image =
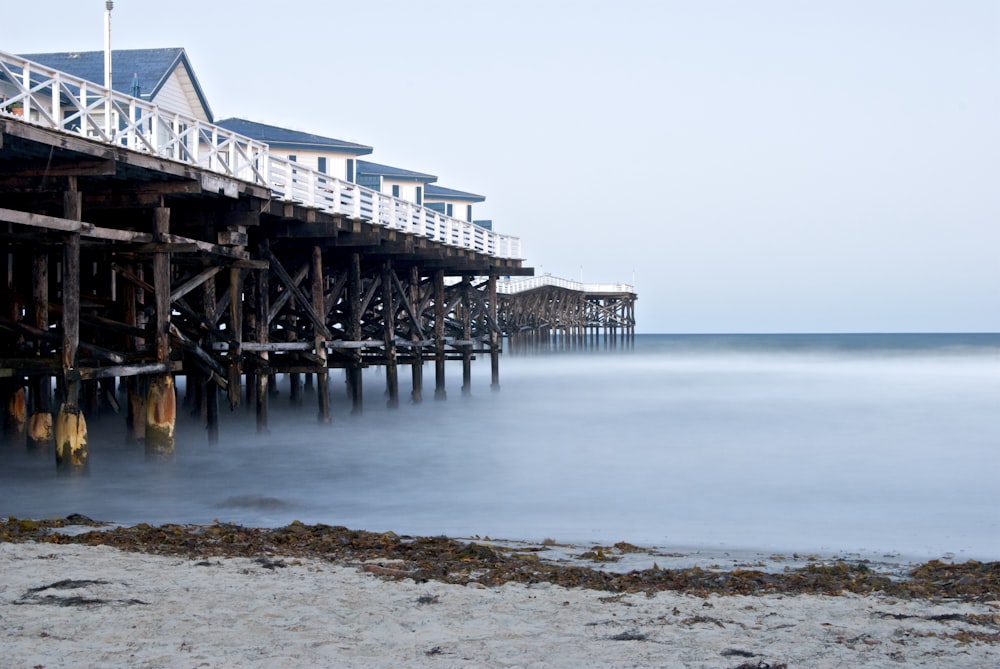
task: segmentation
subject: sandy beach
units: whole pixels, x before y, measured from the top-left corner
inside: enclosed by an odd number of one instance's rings
[[[20,540],[0,543],[0,633],[4,639],[1,664],[6,667],[471,667],[701,667],[714,669],[798,667],[1000,667],[1000,604],[995,597],[914,599],[881,593],[837,595],[770,593],[753,596],[675,591],[625,592],[562,586],[546,582],[487,585],[472,579],[463,584],[413,577],[401,559],[370,557],[351,560],[271,554],[258,556],[149,554],[102,545],[64,544]]]

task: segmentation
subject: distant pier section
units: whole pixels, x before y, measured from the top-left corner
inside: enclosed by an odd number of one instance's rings
[[[635,303],[638,298],[633,285],[620,283],[602,284],[585,283],[547,275],[502,279],[497,282],[499,327],[506,333],[512,349],[576,349],[633,345],[635,332]]]

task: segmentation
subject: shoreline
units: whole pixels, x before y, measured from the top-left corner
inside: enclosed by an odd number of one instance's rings
[[[933,597],[964,601],[1000,600],[1000,562],[944,562],[937,560],[911,563],[892,559],[876,560],[858,555],[776,554],[763,551],[729,551],[675,550],[637,546],[624,541],[605,546],[564,544],[550,539],[539,542],[494,539],[478,536],[467,538],[401,536],[391,532],[378,533],[320,524],[306,525],[297,521],[280,528],[256,528],[218,522],[211,525],[147,524],[128,526],[100,522],[75,514],[64,519],[44,520],[8,518],[0,521],[0,543],[33,542],[115,547],[126,551],[197,558],[226,557],[316,558],[342,564],[383,561],[395,565],[385,574],[398,579],[433,580],[464,585],[477,582],[490,587],[511,583],[543,583],[621,592],[656,592],[668,590],[706,594],[867,594],[880,592],[903,598]]]
[[[74,536],[46,533],[29,538],[27,531],[10,541],[11,521],[6,521],[0,550],[0,632],[4,635],[3,664],[14,667],[201,667],[220,669],[255,667],[624,667],[647,666],[716,669],[795,669],[803,667],[986,667],[1000,664],[1000,603],[994,590],[990,597],[904,597],[879,591],[864,594],[778,591],[737,594],[704,588],[628,589],[612,575],[603,588],[568,586],[546,580],[490,582],[491,560],[505,561],[504,552],[479,543],[457,544],[460,554],[439,564],[452,568],[470,567],[465,582],[447,582],[447,572],[424,575],[411,570],[412,563],[386,550],[386,545],[405,545],[401,537],[348,532],[327,534],[333,545],[350,535],[355,542],[353,553],[321,558],[301,544],[264,544],[255,530],[238,531],[230,526],[109,529]],[[457,543],[442,538],[413,538],[412,545],[446,546]],[[295,530],[267,538],[295,537]],[[559,567],[567,576],[579,568]],[[722,572],[702,571],[712,579]],[[219,543],[199,543],[213,536]]]

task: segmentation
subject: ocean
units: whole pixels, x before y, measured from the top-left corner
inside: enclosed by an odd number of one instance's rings
[[[425,366],[424,403],[408,404],[409,368],[400,367],[400,408],[386,409],[383,369],[365,370],[365,412],[352,416],[341,371],[330,373],[335,420],[327,426],[316,422],[315,396],[306,394],[304,406],[290,407],[286,378],[271,403],[269,433],[257,434],[252,409],[222,410],[219,444],[210,445],[200,421],[184,414],[178,423],[176,454],[168,461],[146,458],[142,445],[125,443],[124,417],[105,415],[90,422],[90,465],[85,476],[57,476],[53,457],[37,458],[9,439],[0,445],[0,514],[44,519],[78,513],[100,520],[131,524],[230,522],[256,526],[280,526],[296,520],[403,534],[608,544],[618,542],[690,550],[742,550],[890,555],[908,559],[1000,560],[1000,334],[829,335],[636,335],[634,345],[541,353],[503,353],[498,391],[491,390],[489,357],[474,361],[471,394],[461,394],[461,364],[447,364],[447,400],[433,400],[433,364]]]

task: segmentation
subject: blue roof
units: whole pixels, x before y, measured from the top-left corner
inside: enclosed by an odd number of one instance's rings
[[[360,160],[357,163],[357,172],[359,176],[363,175],[380,176],[400,180],[409,180],[430,183],[437,180],[436,176],[409,170],[374,163]]]
[[[150,100],[156,96],[176,68],[181,64],[185,66],[200,102],[211,121],[213,114],[183,47],[150,49],[112,50],[112,90],[131,95],[133,91],[133,81],[137,76],[141,99]],[[100,51],[21,54],[24,58],[98,84],[104,85],[104,52]]]
[[[425,200],[438,199],[457,200],[473,202],[482,202],[486,200],[485,196],[475,194],[429,184],[424,191],[424,196]]]
[[[289,148],[309,150],[330,150],[361,155],[372,154],[373,148],[369,146],[321,136],[237,118],[229,118],[215,122],[217,125],[247,137],[264,142],[275,148]]]

